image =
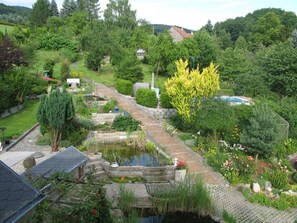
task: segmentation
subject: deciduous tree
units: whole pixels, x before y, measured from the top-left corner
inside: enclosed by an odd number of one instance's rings
[[[190,122],[200,108],[201,99],[211,97],[219,88],[219,75],[216,66],[212,63],[207,67],[200,72],[198,68],[190,71],[188,67],[188,61],[184,61],[180,59],[179,61],[176,61],[177,70],[172,78],[168,79],[165,83],[166,90],[171,99],[171,104],[176,108],[179,115],[186,121]]]

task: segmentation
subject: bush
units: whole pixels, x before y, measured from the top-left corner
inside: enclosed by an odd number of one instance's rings
[[[281,170],[278,169],[269,173],[268,174],[268,179],[271,183],[274,188],[281,189],[287,189],[289,184],[289,180],[288,175],[287,173]]]
[[[74,52],[77,52],[78,50],[79,43],[76,41],[71,40],[67,38],[62,35],[52,34],[48,33],[46,34],[40,35],[40,36],[36,38],[36,48],[39,49],[54,50],[58,50],[64,48],[66,48]]]
[[[137,104],[139,104],[148,107],[152,108],[156,108],[158,103],[158,100],[155,91],[154,91],[150,89],[141,88],[137,90],[136,95],[136,100]]]
[[[68,77],[69,79],[70,73],[70,67],[68,62],[64,61],[61,66],[61,71],[60,69],[61,75],[61,81],[66,81],[67,79]]]
[[[111,111],[114,111],[115,107],[119,104],[118,103],[116,100],[112,99],[113,100],[108,101],[106,104],[101,107],[101,109],[103,113],[107,113]]]
[[[116,88],[118,92],[123,94],[126,95],[130,95],[130,97],[133,93],[133,83],[131,81],[122,79],[117,79],[116,82]]]
[[[129,115],[120,115],[116,117],[112,124],[112,128],[113,128],[119,131],[136,131],[141,123],[133,118],[133,117],[128,114]]]
[[[154,153],[154,152],[156,149],[156,147],[154,143],[150,141],[148,141],[145,146],[145,149],[147,153]]]
[[[88,68],[94,71],[98,71],[101,66],[102,60],[103,58],[96,54],[98,53],[92,51],[88,53],[86,57],[86,64],[87,68]]]
[[[84,117],[78,116],[76,119],[77,124],[82,128],[84,128],[90,130],[94,128],[94,125],[91,119],[88,119]]]
[[[183,131],[187,131],[191,130],[192,132],[192,126],[191,124],[184,121],[181,116],[177,114],[177,115],[170,116],[169,119],[170,123],[176,128],[179,130]]]
[[[44,68],[45,71],[47,71],[47,76],[51,78],[52,78],[54,66],[55,66],[55,61],[52,59],[48,59],[45,63],[43,68]]]
[[[50,138],[48,133],[47,133],[43,135],[38,137],[38,138],[35,143],[37,145],[50,145]]]
[[[162,108],[173,108],[173,107],[170,101],[170,97],[166,91],[165,90],[161,93],[160,97],[160,101]]]

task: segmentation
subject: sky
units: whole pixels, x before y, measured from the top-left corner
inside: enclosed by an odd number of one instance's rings
[[[130,0],[131,8],[137,11],[137,18],[145,19],[154,24],[160,24],[175,25],[194,30],[198,30],[210,20],[213,24],[230,18],[234,18],[245,15],[254,11],[255,10],[263,8],[280,8],[286,11],[292,11],[297,15],[297,4],[296,0]],[[14,5],[32,7],[36,0],[0,0],[0,3],[3,3],[7,5]],[[99,0],[101,8],[101,10],[104,10],[109,0]],[[60,10],[63,0],[55,0]]]

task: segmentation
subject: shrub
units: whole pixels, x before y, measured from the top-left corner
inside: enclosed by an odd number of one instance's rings
[[[52,59],[48,59],[45,63],[43,68],[44,68],[45,71],[47,71],[47,76],[51,78],[53,74],[53,70],[55,65],[55,61]]]
[[[126,95],[132,95],[133,93],[133,83],[131,81],[122,79],[117,79],[116,82],[116,88],[118,92],[123,94]]]
[[[293,180],[296,185],[297,183],[297,172],[293,172],[291,175],[291,179]]]
[[[118,102],[114,99],[111,100],[106,103],[106,104],[101,107],[101,109],[103,113],[107,113],[111,111],[114,111],[115,108],[118,104]]]
[[[154,91],[150,89],[141,88],[137,90],[136,95],[136,100],[137,104],[139,104],[148,107],[152,108],[156,108],[158,103],[158,100],[155,91]]]
[[[118,65],[115,73],[115,78],[126,79],[124,80],[129,80],[133,83],[137,82],[138,81],[142,81],[144,76],[141,66],[140,67],[139,62],[135,55],[133,54],[128,53],[126,56],[125,54],[122,60],[121,59]]]
[[[176,128],[179,130],[183,131],[187,131],[192,130],[192,125],[189,123],[183,120],[183,118],[179,115],[178,114],[176,115],[170,116],[169,119],[170,123]]]
[[[170,101],[170,97],[166,91],[165,90],[161,93],[160,97],[160,101],[162,108],[173,108],[173,107]]]
[[[61,71],[60,69],[61,75],[61,79],[62,81],[66,81],[67,79],[68,77],[69,79],[70,73],[70,68],[68,62],[64,61],[61,66]]]
[[[281,170],[278,169],[269,173],[268,174],[268,178],[274,188],[281,189],[287,189],[289,184],[289,180],[288,175],[287,173]]]
[[[54,50],[58,50],[64,48],[66,48],[72,51],[76,52],[78,49],[79,43],[76,41],[71,40],[67,38],[62,35],[52,34],[48,33],[46,34],[40,35],[40,36],[36,38],[36,48],[39,49]]]
[[[112,128],[113,128],[119,131],[136,131],[141,123],[133,118],[133,117],[128,114],[129,115],[120,115],[115,118],[112,124]]]
[[[38,138],[35,143],[37,145],[50,145],[50,138],[48,133],[47,133],[43,135],[38,137]]]
[[[148,141],[145,146],[145,148],[146,152],[150,153],[154,153],[156,149],[155,144],[153,142],[149,141]]]
[[[87,68],[88,68],[94,71],[98,71],[101,66],[102,62],[102,57],[96,54],[98,53],[92,51],[88,53],[86,57],[86,64]]]
[[[90,130],[94,128],[94,124],[93,124],[92,120],[84,117],[78,116],[76,119],[77,124],[81,127],[86,129]]]

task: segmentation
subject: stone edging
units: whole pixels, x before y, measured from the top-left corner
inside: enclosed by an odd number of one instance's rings
[[[12,143],[6,147],[5,146],[4,151],[8,151],[21,141],[23,139],[30,133],[38,126],[39,126],[39,123],[36,123],[35,125],[28,130],[18,138]]]

